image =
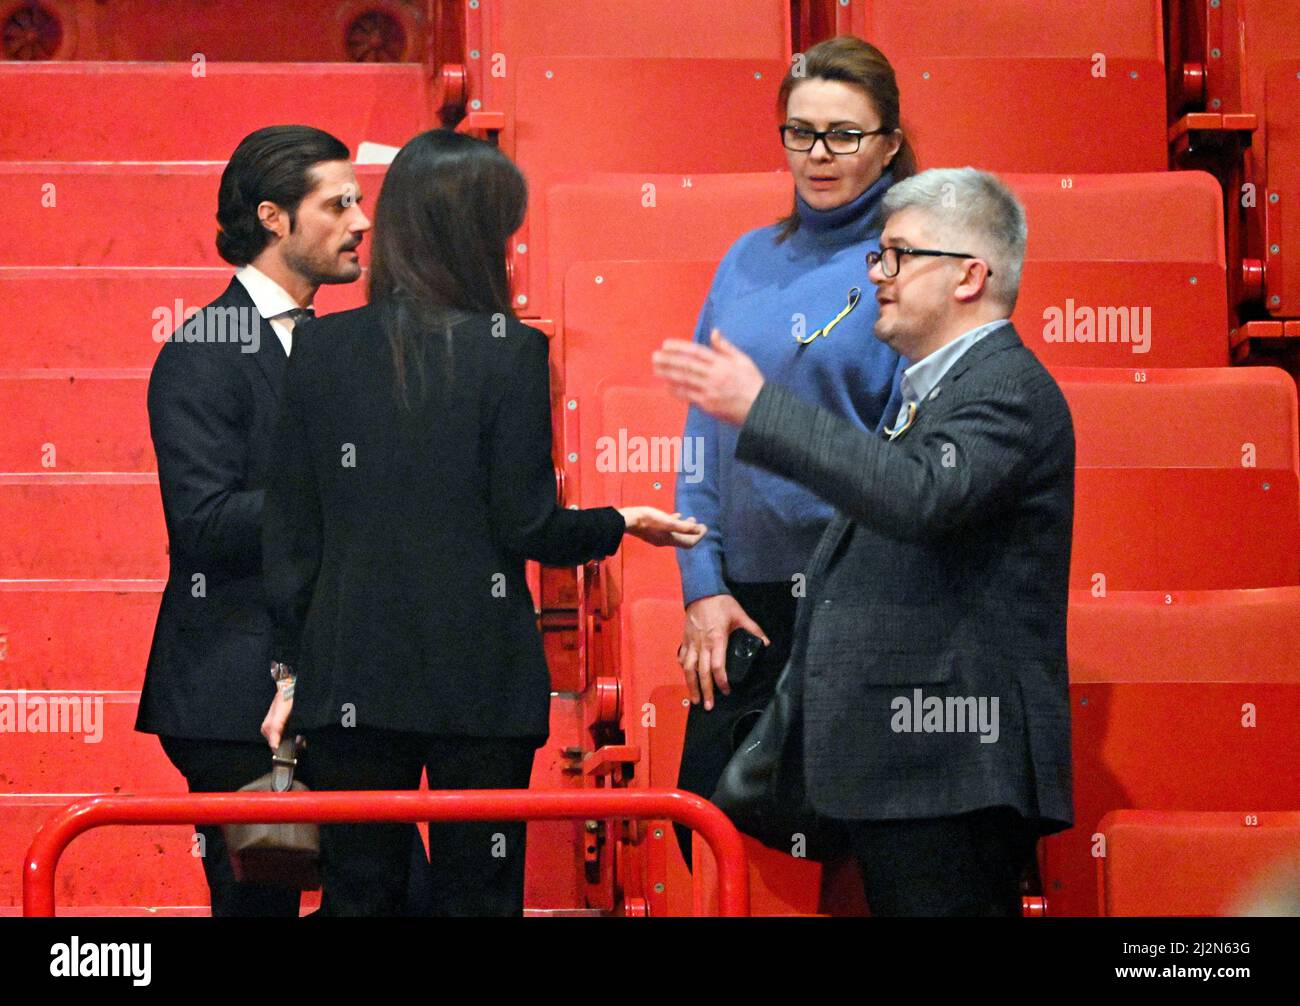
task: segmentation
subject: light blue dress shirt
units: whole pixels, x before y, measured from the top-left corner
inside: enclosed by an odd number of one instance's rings
[[[920,405],[962,355],[981,339],[995,330],[1009,323],[1009,319],[999,319],[980,326],[967,332],[925,357],[905,367],[900,382],[902,401],[893,429],[900,430],[907,425],[909,407]]]

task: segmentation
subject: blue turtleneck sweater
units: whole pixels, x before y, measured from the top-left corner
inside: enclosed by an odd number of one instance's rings
[[[893,180],[888,172],[854,201],[830,210],[814,210],[796,195],[800,227],[785,243],[776,244],[777,224],[749,232],[734,243],[720,264],[697,324],[696,340],[707,345],[713,327],[752,358],[765,377],[875,433],[891,399],[898,394],[900,358],[872,334],[878,306],[864,259],[866,252],[879,247],[878,202]],[[723,577],[736,582],[791,581],[804,567],[835,509],[799,484],[734,459],[738,430],[691,407],[684,436],[701,438],[703,466],[677,476],[675,509],[709,525],[708,536],[691,550],[677,550],[685,602],[728,591]],[[828,333],[801,347],[793,335],[797,331],[806,338],[844,309],[854,286],[862,292],[855,308]]]

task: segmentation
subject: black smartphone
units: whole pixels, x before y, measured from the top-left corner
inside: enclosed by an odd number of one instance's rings
[[[762,639],[742,628],[736,628],[729,637],[726,659],[726,673],[729,685],[736,685],[742,682],[747,675],[754,661],[764,645]]]

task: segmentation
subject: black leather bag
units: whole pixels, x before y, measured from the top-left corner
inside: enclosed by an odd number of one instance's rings
[[[770,848],[816,861],[827,861],[849,854],[848,838],[840,825],[817,814],[808,799],[803,778],[801,682],[788,663],[779,677],[773,697],[726,766],[711,800],[731,819],[738,829]]]
[[[302,890],[314,890],[320,887],[319,861],[320,849],[318,824],[303,822],[267,824],[226,824],[223,830],[233,872],[237,881]],[[282,792],[308,790],[302,782],[294,779],[298,752],[303,744],[303,737],[283,739],[272,757],[272,772],[240,788],[240,792]]]

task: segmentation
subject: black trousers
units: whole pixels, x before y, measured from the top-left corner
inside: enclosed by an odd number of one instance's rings
[[[180,738],[160,736],[159,740],[167,756],[186,779],[191,792],[233,792],[271,771],[271,752],[265,743]],[[204,840],[202,863],[209,889],[212,917],[298,917],[300,904],[300,891],[236,882],[220,825],[202,825],[195,828]]]
[[[1018,917],[1022,914],[1020,887],[1022,873],[1034,851],[1038,831],[1011,807],[992,807],[953,817],[888,821],[845,821],[861,872],[867,903],[873,916],[912,917],[968,916],[973,917]]]
[[[677,785],[679,789],[710,799],[728,762],[773,696],[777,680],[790,655],[798,597],[793,596],[793,582],[735,583],[728,581],[727,587],[741,606],[767,634],[771,645],[760,650],[747,674],[738,682],[731,682],[731,695],[725,695],[715,689],[713,709],[706,712],[702,704],[690,706]],[[675,829],[682,854],[688,867],[692,865],[691,830],[677,824]]]
[[[316,790],[417,790],[422,770],[427,771],[430,789],[528,789],[535,750],[546,738],[437,737],[371,728],[333,726],[305,732],[308,746],[303,758],[305,782]],[[448,822],[429,825],[429,913],[435,916],[519,916],[523,909],[526,823],[522,822]],[[400,916],[406,913],[408,881],[413,859],[409,824],[329,824],[321,826],[322,916]]]

